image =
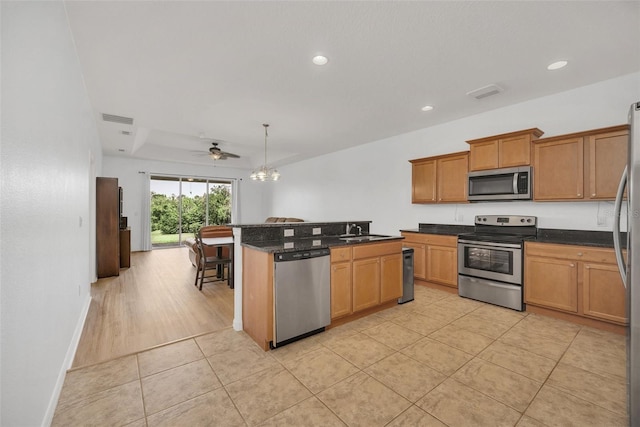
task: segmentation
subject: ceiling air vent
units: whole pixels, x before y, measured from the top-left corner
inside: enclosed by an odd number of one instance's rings
[[[131,125],[133,124],[133,118],[126,117],[115,115],[113,115],[104,113],[103,112],[102,117],[104,121],[113,122],[122,124]]]
[[[503,88],[495,84],[491,84],[466,93],[467,95],[473,97],[477,99],[482,99],[499,93],[503,91]]]

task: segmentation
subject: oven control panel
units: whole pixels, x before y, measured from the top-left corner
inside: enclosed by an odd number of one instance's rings
[[[505,226],[537,226],[537,217],[533,216],[525,216],[509,215],[505,216],[495,215],[479,215],[475,217],[475,224],[478,225]]]

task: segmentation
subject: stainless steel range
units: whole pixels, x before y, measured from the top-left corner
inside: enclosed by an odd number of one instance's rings
[[[458,290],[460,296],[475,299],[520,311],[524,311],[523,294],[523,250],[525,241],[535,239],[537,234],[537,224],[536,217],[530,216],[511,216],[484,215],[475,217],[475,233],[458,235]]]

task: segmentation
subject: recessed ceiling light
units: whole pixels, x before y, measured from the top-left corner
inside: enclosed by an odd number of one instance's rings
[[[560,60],[550,64],[547,67],[548,70],[555,70],[560,69],[564,67],[568,64],[568,62],[564,60]]]
[[[119,152],[125,152],[125,149],[119,148],[121,149],[118,149]]]
[[[312,62],[317,65],[324,65],[328,63],[328,58],[324,56],[320,55],[318,55],[313,57]]]
[[[433,106],[427,105],[423,107],[420,109],[423,111],[429,111],[433,110]]]

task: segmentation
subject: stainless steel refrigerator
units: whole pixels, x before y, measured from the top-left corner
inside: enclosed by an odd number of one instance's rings
[[[627,404],[629,416],[629,424],[633,427],[640,427],[640,101],[631,105],[629,114],[630,134],[628,150],[628,163],[622,176],[615,204],[614,243],[618,265],[627,294],[627,313],[629,320],[629,325],[627,333]],[[627,186],[626,214],[627,234],[627,259],[624,261],[621,245],[620,222],[624,220],[620,215],[622,209],[624,189]]]

